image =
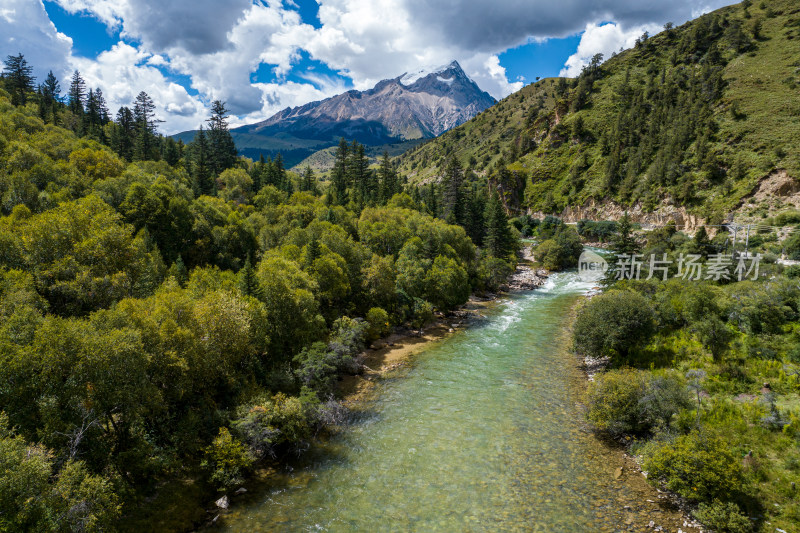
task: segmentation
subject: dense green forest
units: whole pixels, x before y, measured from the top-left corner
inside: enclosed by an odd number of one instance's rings
[[[300,175],[284,170],[281,159],[253,161],[238,157],[228,130],[225,104],[215,101],[207,125],[188,146],[158,134],[154,103],[144,91],[112,118],[100,90],[87,89],[78,71],[72,76],[65,99],[52,73],[38,86],[23,55],[8,57],[0,91],[0,489],[0,531],[103,531],[126,525],[151,529],[157,517],[166,529],[187,529],[204,517],[203,509],[159,507],[159,494],[187,492],[201,503],[240,485],[257,464],[304,450],[325,425],[338,420],[340,411],[332,395],[338,375],[360,372],[359,352],[396,326],[420,327],[434,316],[466,302],[472,290],[495,290],[515,264],[516,238],[496,193],[463,186],[463,171],[454,164],[449,187],[425,200],[418,191],[406,195],[393,163],[386,156],[377,172],[368,166],[363,146],[342,141],[330,187],[318,182],[310,168]],[[175,489],[176,480],[193,480],[188,489]]]
[[[624,205],[640,204],[646,212],[662,205],[682,205],[714,224],[729,214],[762,178],[781,168],[797,179],[800,175],[800,91],[800,8],[793,0],[748,1],[701,16],[677,28],[670,24],[656,36],[642,35],[635,47],[605,59],[598,55],[577,79],[540,79],[496,104],[472,120],[401,156],[401,169],[414,182],[438,181],[452,156],[473,173],[499,184],[509,206],[559,214],[565,207],[612,200]]]

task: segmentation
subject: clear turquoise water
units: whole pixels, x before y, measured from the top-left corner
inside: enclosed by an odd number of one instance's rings
[[[583,381],[575,359],[566,352],[562,326],[576,300],[590,287],[577,281],[574,274],[554,275],[543,289],[508,299],[487,312],[487,319],[428,346],[414,358],[411,367],[380,383],[375,399],[367,403],[355,423],[257,490],[235,501],[231,512],[221,517],[214,529],[239,532],[284,531],[639,531],[652,519],[665,526],[676,517],[646,499],[658,500],[635,472],[616,479],[615,470],[622,465],[621,452],[605,447],[586,430],[579,400]]]

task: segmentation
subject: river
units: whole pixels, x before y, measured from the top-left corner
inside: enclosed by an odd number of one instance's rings
[[[411,360],[411,364],[380,383],[372,400],[365,402],[354,423],[275,476],[262,487],[234,500],[233,509],[220,518],[213,530],[237,532],[296,531],[548,531],[644,531],[651,520],[673,532],[682,522],[677,514],[662,506],[641,475],[624,465],[621,452],[598,442],[585,426],[580,402],[585,379],[566,347],[563,325],[576,301],[590,288],[571,273],[553,275],[543,289],[510,297],[487,310],[485,319],[428,346]]]

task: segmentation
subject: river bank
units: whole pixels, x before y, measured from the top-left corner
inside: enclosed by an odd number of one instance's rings
[[[592,298],[602,293],[602,289],[594,288],[586,294],[584,299],[577,302],[571,311],[563,332],[564,346],[570,347],[567,351],[573,358],[577,358],[578,364],[585,378],[582,384],[583,394],[587,393],[591,382],[595,380],[596,376],[606,371],[610,365],[610,358],[606,357],[595,358],[588,356],[581,356],[572,351],[572,332],[579,308]],[[691,515],[691,509],[685,500],[673,493],[655,488],[646,483],[662,504],[677,516],[672,518],[673,526],[678,527],[677,532],[703,531],[704,526],[694,519]],[[626,472],[632,476],[636,477],[638,483],[647,479],[647,475],[642,468],[641,458],[629,453],[628,443],[611,441],[603,444],[613,449],[618,449],[624,465],[614,473],[620,477]],[[654,531],[671,531],[653,521],[651,526]],[[586,407],[582,402],[581,408],[585,413]],[[681,526],[676,525],[679,521]]]

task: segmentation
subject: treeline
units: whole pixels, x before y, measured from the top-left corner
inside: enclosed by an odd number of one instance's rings
[[[237,157],[227,129],[225,104],[216,101],[206,127],[187,147],[158,135],[152,102],[141,95],[131,112],[133,136],[121,135],[122,121],[109,120],[96,129],[86,101],[71,108],[59,98],[42,119],[39,92],[31,79],[15,92],[14,58],[7,59],[0,96],[0,413],[0,530],[113,530],[133,521],[140,505],[158,495],[157,487],[182,476],[201,480],[207,496],[238,486],[257,462],[305,448],[323,426],[339,419],[339,408],[330,399],[339,374],[360,372],[359,354],[366,344],[398,326],[421,327],[438,311],[447,311],[465,302],[473,290],[496,290],[511,269],[515,238],[500,203],[489,201],[482,247],[477,247],[463,227],[431,215],[424,204],[405,194],[392,162],[385,157],[377,172],[364,165],[363,148],[347,144],[343,182],[320,183],[308,168],[301,176],[284,168],[281,159],[254,162]]]

